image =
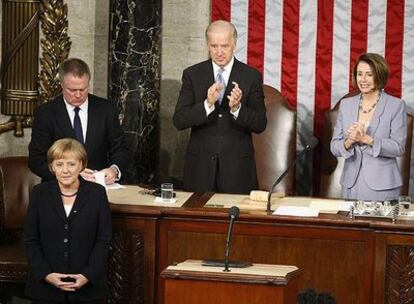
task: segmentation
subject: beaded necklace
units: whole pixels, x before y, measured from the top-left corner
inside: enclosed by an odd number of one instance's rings
[[[367,110],[364,110],[362,104],[363,96],[361,92],[359,106],[359,111],[365,114],[367,114],[374,110],[377,104],[378,103],[382,93],[382,90],[380,90],[376,100]]]

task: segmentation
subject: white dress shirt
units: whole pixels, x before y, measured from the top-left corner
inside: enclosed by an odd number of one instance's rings
[[[212,60],[214,79],[218,78],[217,77],[217,75],[220,69],[223,69],[222,75],[224,79],[226,86],[228,85],[229,80],[231,72],[234,62],[234,57],[232,57],[232,58],[228,64],[222,68],[219,66],[213,61]],[[207,116],[211,114],[215,109],[215,105],[214,105],[210,107],[206,99],[204,102],[204,106],[206,111]],[[234,116],[235,120],[238,116],[240,110],[240,106],[235,112],[231,113]],[[223,98],[223,102],[228,102],[228,100],[225,95]],[[226,89],[225,87],[224,90]]]
[[[88,121],[88,99],[86,99],[86,100],[83,104],[79,106],[80,110],[79,111],[79,115],[82,127],[82,131],[85,144],[86,142],[86,137]],[[75,114],[74,110],[75,108],[74,106],[70,104],[64,99],[64,100],[66,107],[67,112],[69,116],[72,127],[73,128]]]
[[[88,121],[88,99],[86,99],[86,100],[83,104],[79,106],[80,110],[79,111],[79,115],[82,127],[82,131],[85,144],[86,142],[86,137]],[[67,112],[69,116],[72,127],[73,128],[75,114],[74,110],[75,108],[74,106],[70,104],[64,99],[64,100],[66,107]],[[117,174],[116,181],[120,180],[121,176],[121,172],[119,168],[116,164],[112,164],[111,167],[115,167],[116,171],[117,169]]]

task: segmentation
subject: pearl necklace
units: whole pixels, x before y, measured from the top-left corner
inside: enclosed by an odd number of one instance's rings
[[[363,113],[363,114],[367,114],[374,110],[376,106],[379,101],[380,97],[382,93],[382,90],[380,90],[376,100],[367,110],[364,110],[362,104],[363,99],[363,95],[361,94],[360,96],[359,111]]]

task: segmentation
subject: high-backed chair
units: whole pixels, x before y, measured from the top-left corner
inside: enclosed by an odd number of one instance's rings
[[[330,151],[330,143],[335,125],[336,123],[339,105],[342,99],[351,95],[349,94],[342,98],[331,111],[325,114],[325,125],[322,143],[321,167],[319,183],[319,192],[314,193],[315,196],[334,198],[340,198],[342,195],[340,180],[344,164],[344,159],[342,158],[336,159]],[[407,137],[406,141],[405,152],[403,156],[396,158],[401,172],[403,183],[400,194],[407,195],[409,191],[410,172],[411,160],[411,152],[413,128],[413,124],[414,118],[412,114],[407,113]]]
[[[0,158],[0,282],[24,282],[27,274],[27,263],[23,249],[22,240],[22,233],[29,199],[29,195],[34,185],[40,182],[40,178],[34,175],[29,169],[27,163],[27,157],[8,157],[4,158]]]
[[[269,190],[278,176],[280,176],[290,163],[295,159],[296,145],[296,111],[289,105],[284,97],[275,89],[264,84],[265,104],[266,108],[267,124],[265,131],[260,134],[253,134],[253,140],[259,189],[264,190]],[[275,191],[283,191],[287,193],[293,193],[294,189],[294,182],[295,170],[291,170],[276,188]]]

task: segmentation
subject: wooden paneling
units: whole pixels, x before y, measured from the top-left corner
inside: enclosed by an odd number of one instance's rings
[[[281,287],[277,287],[272,285],[254,285],[239,283],[227,283],[212,281],[178,280],[168,279],[167,283],[165,304],[210,304],[215,303],[238,304],[251,304],[255,303],[266,304],[292,304],[296,302],[296,296],[288,291]]]
[[[113,244],[119,237],[119,255],[117,255],[118,261],[111,260],[110,262],[120,263],[118,272],[109,273],[110,287],[110,294],[114,300],[108,302],[117,304],[132,303],[154,303],[154,296],[156,291],[155,284],[157,275],[156,272],[156,220],[160,213],[156,211],[142,214],[124,213],[121,215],[117,213],[113,213]],[[118,210],[130,210],[126,207],[122,207]],[[113,275],[117,276],[114,278],[110,277]]]
[[[109,267],[109,275],[108,273],[110,290],[108,301],[110,303],[133,303],[140,304],[144,303],[144,270],[145,272],[144,263],[144,240],[141,233],[133,230],[123,230],[114,232],[110,250]],[[133,301],[128,300],[133,299]]]
[[[414,246],[402,246],[392,245],[387,247],[386,270],[386,276],[385,303],[392,304],[405,304],[414,303],[414,250]]]
[[[321,291],[328,291],[343,303],[372,303],[372,276],[374,264],[374,234],[369,231],[363,232],[350,229],[322,229],[307,227],[286,226],[267,223],[239,222],[235,224],[230,256],[232,260],[241,260],[259,263],[296,265],[303,271],[298,281],[299,290],[314,288]],[[191,222],[180,220],[164,219],[160,224],[160,255],[159,264],[161,269],[176,262],[181,262],[187,259],[219,259],[224,257],[227,222],[198,221],[194,218]],[[159,278],[159,302],[162,303],[162,293],[163,279]],[[351,294],[348,289],[354,290]]]
[[[310,288],[331,293],[336,298],[337,303],[378,304],[410,303],[414,283],[411,279],[414,270],[411,261],[414,250],[414,226],[411,221],[398,220],[395,224],[388,220],[364,219],[351,219],[344,213],[333,215],[322,214],[315,218],[288,217],[269,215],[264,211],[242,211],[239,219],[234,226],[230,255],[231,260],[244,260],[257,263],[296,265],[303,270],[298,281],[299,290]],[[228,224],[228,209],[202,208],[211,194],[196,194],[181,208],[176,208],[112,205],[114,217],[114,231],[132,230],[142,233],[144,248],[144,294],[145,303],[163,303],[164,280],[160,278],[161,271],[171,264],[189,259],[219,259],[224,257],[225,241]]]

